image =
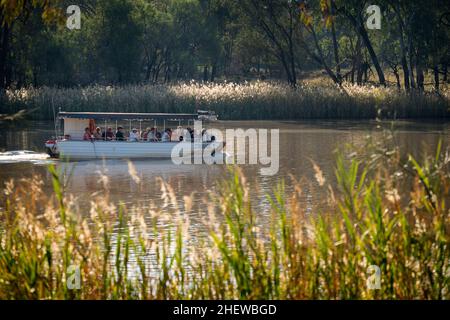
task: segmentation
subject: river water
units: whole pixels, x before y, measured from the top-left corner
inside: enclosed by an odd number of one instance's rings
[[[68,183],[67,191],[75,195],[80,207],[88,209],[91,195],[101,189],[98,172],[108,175],[110,183],[109,199],[117,203],[122,202],[128,205],[138,204],[143,205],[153,201],[157,206],[161,198],[161,189],[155,178],[161,177],[171,185],[179,199],[194,194],[194,205],[200,207],[205,204],[202,200],[209,191],[216,189],[227,174],[227,169],[222,165],[175,165],[169,160],[134,160],[137,174],[143,183],[137,185],[130,175],[127,161],[118,160],[73,162],[68,164],[46,158],[44,144],[45,140],[54,135],[53,122],[33,122],[7,123],[0,123],[0,186],[12,178],[18,179],[41,175],[47,190],[51,192],[51,177],[47,170],[47,165],[54,162],[57,167],[71,168],[74,172]],[[314,172],[311,159],[319,165],[328,181],[333,184],[335,156],[334,150],[348,143],[363,145],[368,136],[380,140],[383,132],[378,121],[341,121],[335,122],[325,121],[291,122],[269,121],[224,121],[215,123],[214,128],[255,128],[280,129],[280,138],[279,173],[273,176],[265,176],[261,174],[260,165],[245,165],[241,167],[252,190],[251,196],[255,206],[262,215],[268,214],[268,202],[264,194],[270,193],[279,181],[286,180],[286,193],[292,192],[290,174],[299,179],[303,177],[312,184],[306,184],[302,201],[306,210],[310,210],[325,197],[314,186]],[[433,152],[440,138],[446,147],[450,141],[450,122],[414,122],[400,121],[395,124],[396,139],[402,151],[419,156],[425,152]],[[191,222],[202,218],[193,210]],[[385,123],[381,127],[389,125]]]

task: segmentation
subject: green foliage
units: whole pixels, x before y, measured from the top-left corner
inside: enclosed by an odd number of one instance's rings
[[[99,50],[99,54],[104,58],[100,60],[100,65],[106,70],[111,67],[114,71],[115,75],[114,79],[119,83],[128,83],[138,79],[137,76],[140,63],[140,46],[141,31],[133,18],[133,14],[134,6],[132,1],[114,0],[107,0],[99,2],[98,15],[96,41],[98,42]]]
[[[81,30],[68,30],[65,25],[67,2],[58,0],[52,1],[2,1],[0,7],[0,86],[20,88],[30,86],[38,87],[43,85],[72,87],[76,85],[146,82],[155,83],[189,80],[214,81],[219,78],[234,80],[262,78],[287,79],[290,85],[296,86],[299,79],[323,69],[339,85],[343,77],[354,83],[382,81],[379,74],[392,72],[397,81],[387,81],[401,86],[400,73],[408,74],[403,84],[407,88],[408,77],[415,88],[423,89],[422,80],[416,87],[414,77],[421,78],[428,69],[433,71],[435,91],[448,83],[448,58],[449,28],[440,20],[449,9],[445,1],[435,0],[428,4],[422,1],[381,0],[374,3],[382,7],[382,30],[366,30],[366,2],[329,0],[297,1],[272,0],[256,1],[190,0],[78,1],[81,8]],[[375,70],[379,78],[375,80]]]
[[[383,143],[364,146],[363,152],[354,148],[351,156],[341,153],[336,162],[337,189],[325,186],[330,192],[330,205],[307,215],[299,203],[302,185],[294,181],[294,193],[286,193],[285,183],[281,182],[268,197],[271,213],[270,224],[262,223],[260,214],[252,206],[250,199],[251,189],[239,169],[230,169],[229,177],[208,200],[211,205],[204,223],[210,237],[190,239],[188,218],[176,209],[178,201],[170,185],[160,180],[163,200],[173,205],[162,210],[111,204],[107,196],[93,197],[89,217],[78,210],[64,190],[63,175],[51,167],[55,196],[44,195],[41,179],[31,179],[21,185],[11,181],[4,186],[0,207],[0,298],[5,299],[449,299],[450,287],[450,216],[448,195],[450,190],[449,157],[439,146],[435,156],[419,161],[411,157],[403,162],[397,150],[386,152],[380,147],[388,144]],[[78,290],[69,290],[67,268],[72,265],[80,267],[81,285]],[[381,289],[373,290],[367,286],[371,265],[379,266],[381,273]]]

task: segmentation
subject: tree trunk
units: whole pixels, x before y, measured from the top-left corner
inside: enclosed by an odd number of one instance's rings
[[[401,61],[403,71],[404,75],[404,85],[406,90],[410,90],[409,74],[409,70],[407,62],[406,57],[407,56],[403,55]]]
[[[35,70],[34,69],[32,73],[33,75],[33,85],[36,89],[38,86],[38,72]]]
[[[335,27],[335,21],[334,23],[335,13],[334,6],[331,6],[331,14],[333,17],[331,24],[331,30],[333,46],[335,62],[336,66],[336,75],[340,80],[341,76],[341,72],[339,54],[339,50]]]
[[[171,63],[170,54],[170,50],[166,48],[165,54],[164,57],[165,70],[164,71],[164,83],[166,83],[170,82],[171,78]]]
[[[217,71],[217,62],[214,62],[212,66],[211,74],[210,79],[211,82],[214,82],[215,80],[216,75]]]
[[[7,60],[9,49],[10,32],[10,28],[6,25],[4,26],[0,26],[1,30],[0,31],[0,88],[6,88],[7,84]]]
[[[443,71],[443,81],[444,83],[448,83],[448,68],[447,63],[443,63],[443,67],[442,65]]]
[[[439,92],[439,69],[437,64],[436,64],[433,69],[434,74],[435,90],[437,92]]]
[[[151,66],[148,62],[147,64],[147,68],[145,77],[144,81],[145,79],[145,82],[149,82],[151,74]]]
[[[400,91],[401,87],[400,77],[398,73],[398,72],[395,72],[395,75],[397,83],[397,87]]]
[[[397,88],[400,90],[401,89],[401,85],[400,76],[398,71],[398,67],[397,66],[393,66],[390,68],[392,68],[394,75],[396,79]]]
[[[295,88],[297,83],[295,65],[295,57],[293,47],[292,26],[291,24],[291,29],[287,30],[277,21],[277,15],[272,10],[274,9],[270,6],[268,7],[269,11],[269,23],[265,20],[264,16],[261,12],[261,5],[259,1],[253,0],[248,6],[245,1],[241,2],[243,10],[247,12],[247,13],[259,26],[273,45],[276,52],[276,56],[282,64],[289,84]],[[274,28],[280,31],[281,36],[275,33]],[[291,22],[292,24],[292,16],[290,16]]]
[[[355,76],[355,70],[356,66],[355,61],[352,62],[351,77],[351,83],[354,84]]]
[[[364,62],[363,65],[364,81],[364,83],[367,83],[368,81],[368,71],[370,67],[368,63],[366,62]]]
[[[403,72],[405,89],[408,90],[410,89],[409,66],[408,68],[406,48],[404,41],[404,24],[401,16],[400,9],[400,5],[398,1],[396,3],[392,5],[396,14],[398,23],[399,36],[401,51],[401,61]]]
[[[361,38],[359,35],[358,38],[356,46],[356,55],[355,62],[357,77],[356,81],[358,85],[362,85],[363,70],[362,65],[362,54],[361,50],[362,44]]]
[[[350,22],[356,31],[360,34],[365,45],[371,58],[372,62],[375,67],[379,80],[380,85],[386,86],[386,83],[383,71],[381,67],[378,59],[371,42],[367,32],[362,22],[362,18],[359,16],[359,20],[344,8],[338,8],[340,9],[335,8],[337,12],[341,12]]]
[[[177,80],[181,78],[183,79],[184,78],[183,76],[184,66],[185,65],[182,64],[178,65],[176,77]]]
[[[167,63],[165,71],[164,82],[165,83],[169,83],[171,80],[171,70],[170,65],[171,64]]]
[[[401,22],[399,22],[400,42],[402,54],[401,58],[401,62],[403,71],[405,89],[408,90],[410,89],[410,85],[409,70],[407,62],[406,54],[406,50],[403,37],[403,29],[401,25]]]
[[[386,84],[384,74],[372,45],[367,33],[364,27],[362,26],[359,27],[363,41],[364,42],[375,68],[379,79],[379,83],[384,86],[386,86]]]
[[[148,82],[150,81],[152,71],[156,62],[157,56],[157,50],[156,48],[152,56],[147,55],[147,62],[146,66],[147,68],[145,77],[145,81]]]
[[[285,53],[280,48],[279,58],[282,63],[284,70],[286,73],[287,80],[288,82],[291,86],[295,86],[296,85],[292,78],[290,69],[288,64],[286,60]]]
[[[292,40],[290,37],[289,42],[289,56],[290,62],[291,76],[292,82],[291,80],[291,85],[296,88],[297,82],[296,70],[295,65],[295,59]]]
[[[155,68],[154,76],[153,79],[153,83],[155,83],[155,85],[158,81],[159,76],[162,64],[162,61],[160,61]]]
[[[413,60],[413,45],[412,36],[411,32],[408,36],[408,44],[409,58],[409,62],[410,80],[411,80],[410,83],[412,88],[416,88],[415,76],[414,75],[414,70],[413,65],[414,67]]]
[[[151,75],[151,71],[153,67],[153,63],[152,62],[148,60],[147,62],[146,69],[145,82],[149,82]]]
[[[424,75],[422,66],[417,62],[416,65],[416,70],[417,78],[416,80],[417,84],[417,88],[421,91],[425,90],[424,89]]]
[[[318,55],[313,54],[309,49],[305,46],[307,53],[315,60],[322,65],[326,72],[333,81],[335,83],[340,86],[342,86],[342,79],[338,78],[336,74],[331,69],[328,65],[324,57],[324,55],[321,48],[319,43],[313,26],[310,26],[309,29],[308,29],[312,36],[315,47],[316,52],[317,51]]]
[[[203,81],[206,82],[208,81],[208,67],[209,66],[205,65],[203,71]]]

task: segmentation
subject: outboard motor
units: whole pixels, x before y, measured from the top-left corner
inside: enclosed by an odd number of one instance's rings
[[[59,156],[59,154],[57,150],[57,142],[58,141],[50,139],[52,140],[48,140],[45,142],[45,146],[50,157],[54,158],[58,158]]]

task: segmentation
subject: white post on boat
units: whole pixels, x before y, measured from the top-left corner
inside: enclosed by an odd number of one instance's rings
[[[139,136],[141,136],[142,132],[142,120],[139,120]]]
[[[118,126],[118,122],[116,119],[115,126],[116,126],[115,131],[117,134]]]
[[[105,142],[107,138],[107,120],[105,120],[105,126],[104,137]]]

